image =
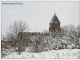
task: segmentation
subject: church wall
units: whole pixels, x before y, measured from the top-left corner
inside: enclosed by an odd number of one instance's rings
[[[60,27],[60,23],[50,23],[50,27]]]
[[[60,24],[61,23],[50,23],[49,31],[55,30],[53,29],[56,27],[57,27],[59,31],[60,29],[61,31]]]

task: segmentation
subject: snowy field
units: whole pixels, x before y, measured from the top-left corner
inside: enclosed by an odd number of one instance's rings
[[[61,59],[80,59],[80,49],[67,49],[57,50],[53,50],[39,53],[30,53],[29,54],[28,49],[26,49],[25,52],[21,52],[21,55],[17,55],[19,54],[15,52],[10,53],[10,54],[3,57],[1,58],[4,59],[26,59],[30,58],[29,59],[35,58],[39,59],[37,58],[45,59],[43,58],[48,58]]]

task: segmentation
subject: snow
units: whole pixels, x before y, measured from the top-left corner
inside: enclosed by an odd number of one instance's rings
[[[80,58],[80,49],[61,49],[61,50],[51,50],[52,51],[40,52],[40,53],[29,53],[29,52],[27,52],[28,50],[31,50],[26,48],[25,52],[21,52],[21,55],[18,55],[18,52],[16,53],[16,52],[13,52],[8,55],[6,55],[6,56],[2,57],[2,59],[26,59],[29,58],[30,60],[31,58],[41,58],[44,59],[44,58],[65,59],[65,58],[69,58],[70,59],[70,58]],[[27,47],[30,48],[30,47]],[[26,51],[27,50],[27,51]]]

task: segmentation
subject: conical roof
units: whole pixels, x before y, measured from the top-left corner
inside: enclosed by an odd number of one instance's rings
[[[54,15],[51,20],[50,23],[60,23],[59,19],[58,18],[54,12]]]

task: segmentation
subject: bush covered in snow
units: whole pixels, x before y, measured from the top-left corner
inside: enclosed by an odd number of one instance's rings
[[[80,48],[80,46],[79,48],[80,44],[78,43],[80,43],[80,39],[78,34],[80,29],[78,25],[78,31],[74,25],[68,25],[63,27],[62,26],[61,32],[55,31],[57,32],[50,33],[52,32],[44,32],[47,33],[49,34],[47,35],[46,36],[43,31],[43,33],[41,33],[38,35],[31,36],[31,39],[33,43],[32,44],[33,48],[34,46],[34,51],[37,52],[47,51],[55,49],[55,50],[60,49],[73,49]]]
[[[58,31],[53,32],[55,31],[51,32],[53,33],[49,32],[43,32],[33,35],[29,35],[31,36],[27,35],[25,37],[25,34],[24,36],[22,32],[20,36],[19,34],[18,36],[17,40],[18,39],[15,47],[14,48],[16,49],[14,49],[17,53],[17,51],[21,52],[25,51],[25,48],[29,46],[32,47],[32,51],[31,49],[30,52],[34,52],[39,53],[40,52],[53,50],[64,49],[73,49],[77,48],[80,49],[80,34],[79,36],[80,30],[80,26],[77,27],[77,28],[73,25],[69,25],[62,27],[60,32]],[[3,50],[1,50],[3,54],[7,51],[4,52]],[[31,43],[28,42],[31,41]],[[16,48],[17,46],[17,50]]]

